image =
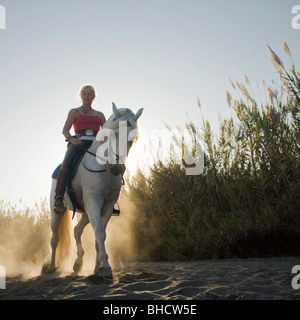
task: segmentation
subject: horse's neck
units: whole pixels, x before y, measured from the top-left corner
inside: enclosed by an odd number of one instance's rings
[[[104,141],[97,141],[95,138],[91,145],[89,149],[88,150],[88,151],[96,154],[97,150],[103,142]]]

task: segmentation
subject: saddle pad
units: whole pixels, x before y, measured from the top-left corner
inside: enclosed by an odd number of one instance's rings
[[[59,164],[52,174],[52,179],[57,179],[59,171],[60,171],[62,164]]]

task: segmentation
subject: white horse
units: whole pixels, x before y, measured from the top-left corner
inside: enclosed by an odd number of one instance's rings
[[[141,108],[135,115],[131,110],[126,108],[117,109],[113,102],[113,114],[106,122],[98,133],[96,138],[89,149],[85,154],[71,183],[73,189],[77,200],[81,205],[85,212],[80,212],[82,215],[80,220],[74,229],[74,235],[77,247],[77,257],[73,266],[73,271],[77,273],[82,269],[84,251],[81,242],[81,235],[86,225],[90,222],[95,235],[96,259],[94,274],[101,277],[112,277],[111,269],[105,247],[106,231],[106,226],[112,215],[114,206],[119,196],[122,180],[122,175],[124,168],[124,162],[133,142],[138,135],[137,122],[143,111]],[[50,264],[45,264],[42,271],[47,273],[55,272],[57,268],[55,262],[56,255],[63,258],[68,256],[71,242],[70,230],[71,222],[70,215],[67,211],[63,214],[58,214],[54,212],[54,193],[57,179],[53,179],[52,184],[50,201],[51,215],[51,231],[52,231],[50,243],[52,252]],[[66,207],[72,211],[72,203],[66,191],[65,196]],[[103,151],[111,155],[105,158]],[[123,150],[123,155],[118,154]],[[115,144],[115,148],[110,147]]]

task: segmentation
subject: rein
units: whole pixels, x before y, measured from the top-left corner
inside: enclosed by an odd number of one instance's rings
[[[81,161],[83,165],[83,166],[87,171],[95,173],[102,173],[108,171],[106,169],[100,170],[94,170],[87,168],[83,161]]]
[[[97,158],[97,157],[99,158],[96,154],[88,150],[87,150],[79,145],[74,145],[78,148],[92,155]],[[99,172],[99,173],[107,171],[105,170],[107,169],[101,170],[92,170],[86,167],[83,161],[82,160],[83,160],[82,158],[81,162],[82,163],[84,168],[88,171],[93,172]]]
[[[79,145],[77,143],[75,146],[84,151],[87,153],[88,153],[96,157],[98,157],[96,154],[88,150],[87,150]]]
[[[89,169],[84,163],[82,158],[81,162],[83,166],[87,171],[95,173],[102,173],[107,171],[107,169],[99,170],[95,170]],[[102,159],[94,153],[88,150],[87,150],[79,145],[74,145],[80,149],[85,151],[85,152],[90,154],[97,158]],[[117,156],[116,154],[116,160],[120,159],[119,158],[118,154]]]

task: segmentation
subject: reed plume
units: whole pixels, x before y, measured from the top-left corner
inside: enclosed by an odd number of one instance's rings
[[[204,170],[200,175],[190,176],[185,175],[185,162],[179,163],[171,154],[168,163],[163,162],[159,158],[153,165],[148,176],[140,171],[129,188],[129,195],[138,205],[140,212],[134,226],[141,259],[160,260],[176,260],[210,258],[222,258],[300,254],[298,243],[300,239],[300,144],[300,85],[299,74],[292,65],[291,71],[287,71],[279,58],[270,47],[271,61],[279,74],[282,82],[278,89],[271,89],[271,86],[265,86],[267,102],[259,107],[244,84],[230,82],[234,90],[238,89],[245,99],[235,99],[226,91],[227,102],[235,112],[235,118],[221,120],[219,135],[214,134],[208,121],[202,117],[200,125],[190,122],[186,125],[190,130],[192,144],[188,147],[192,150],[195,146],[195,138],[201,139],[204,146]],[[290,55],[289,47],[284,43],[285,52]],[[182,148],[182,140],[178,138],[178,148]],[[250,86],[250,80],[245,76],[246,83]],[[201,131],[201,136],[193,134]],[[197,103],[200,108],[199,97]]]

